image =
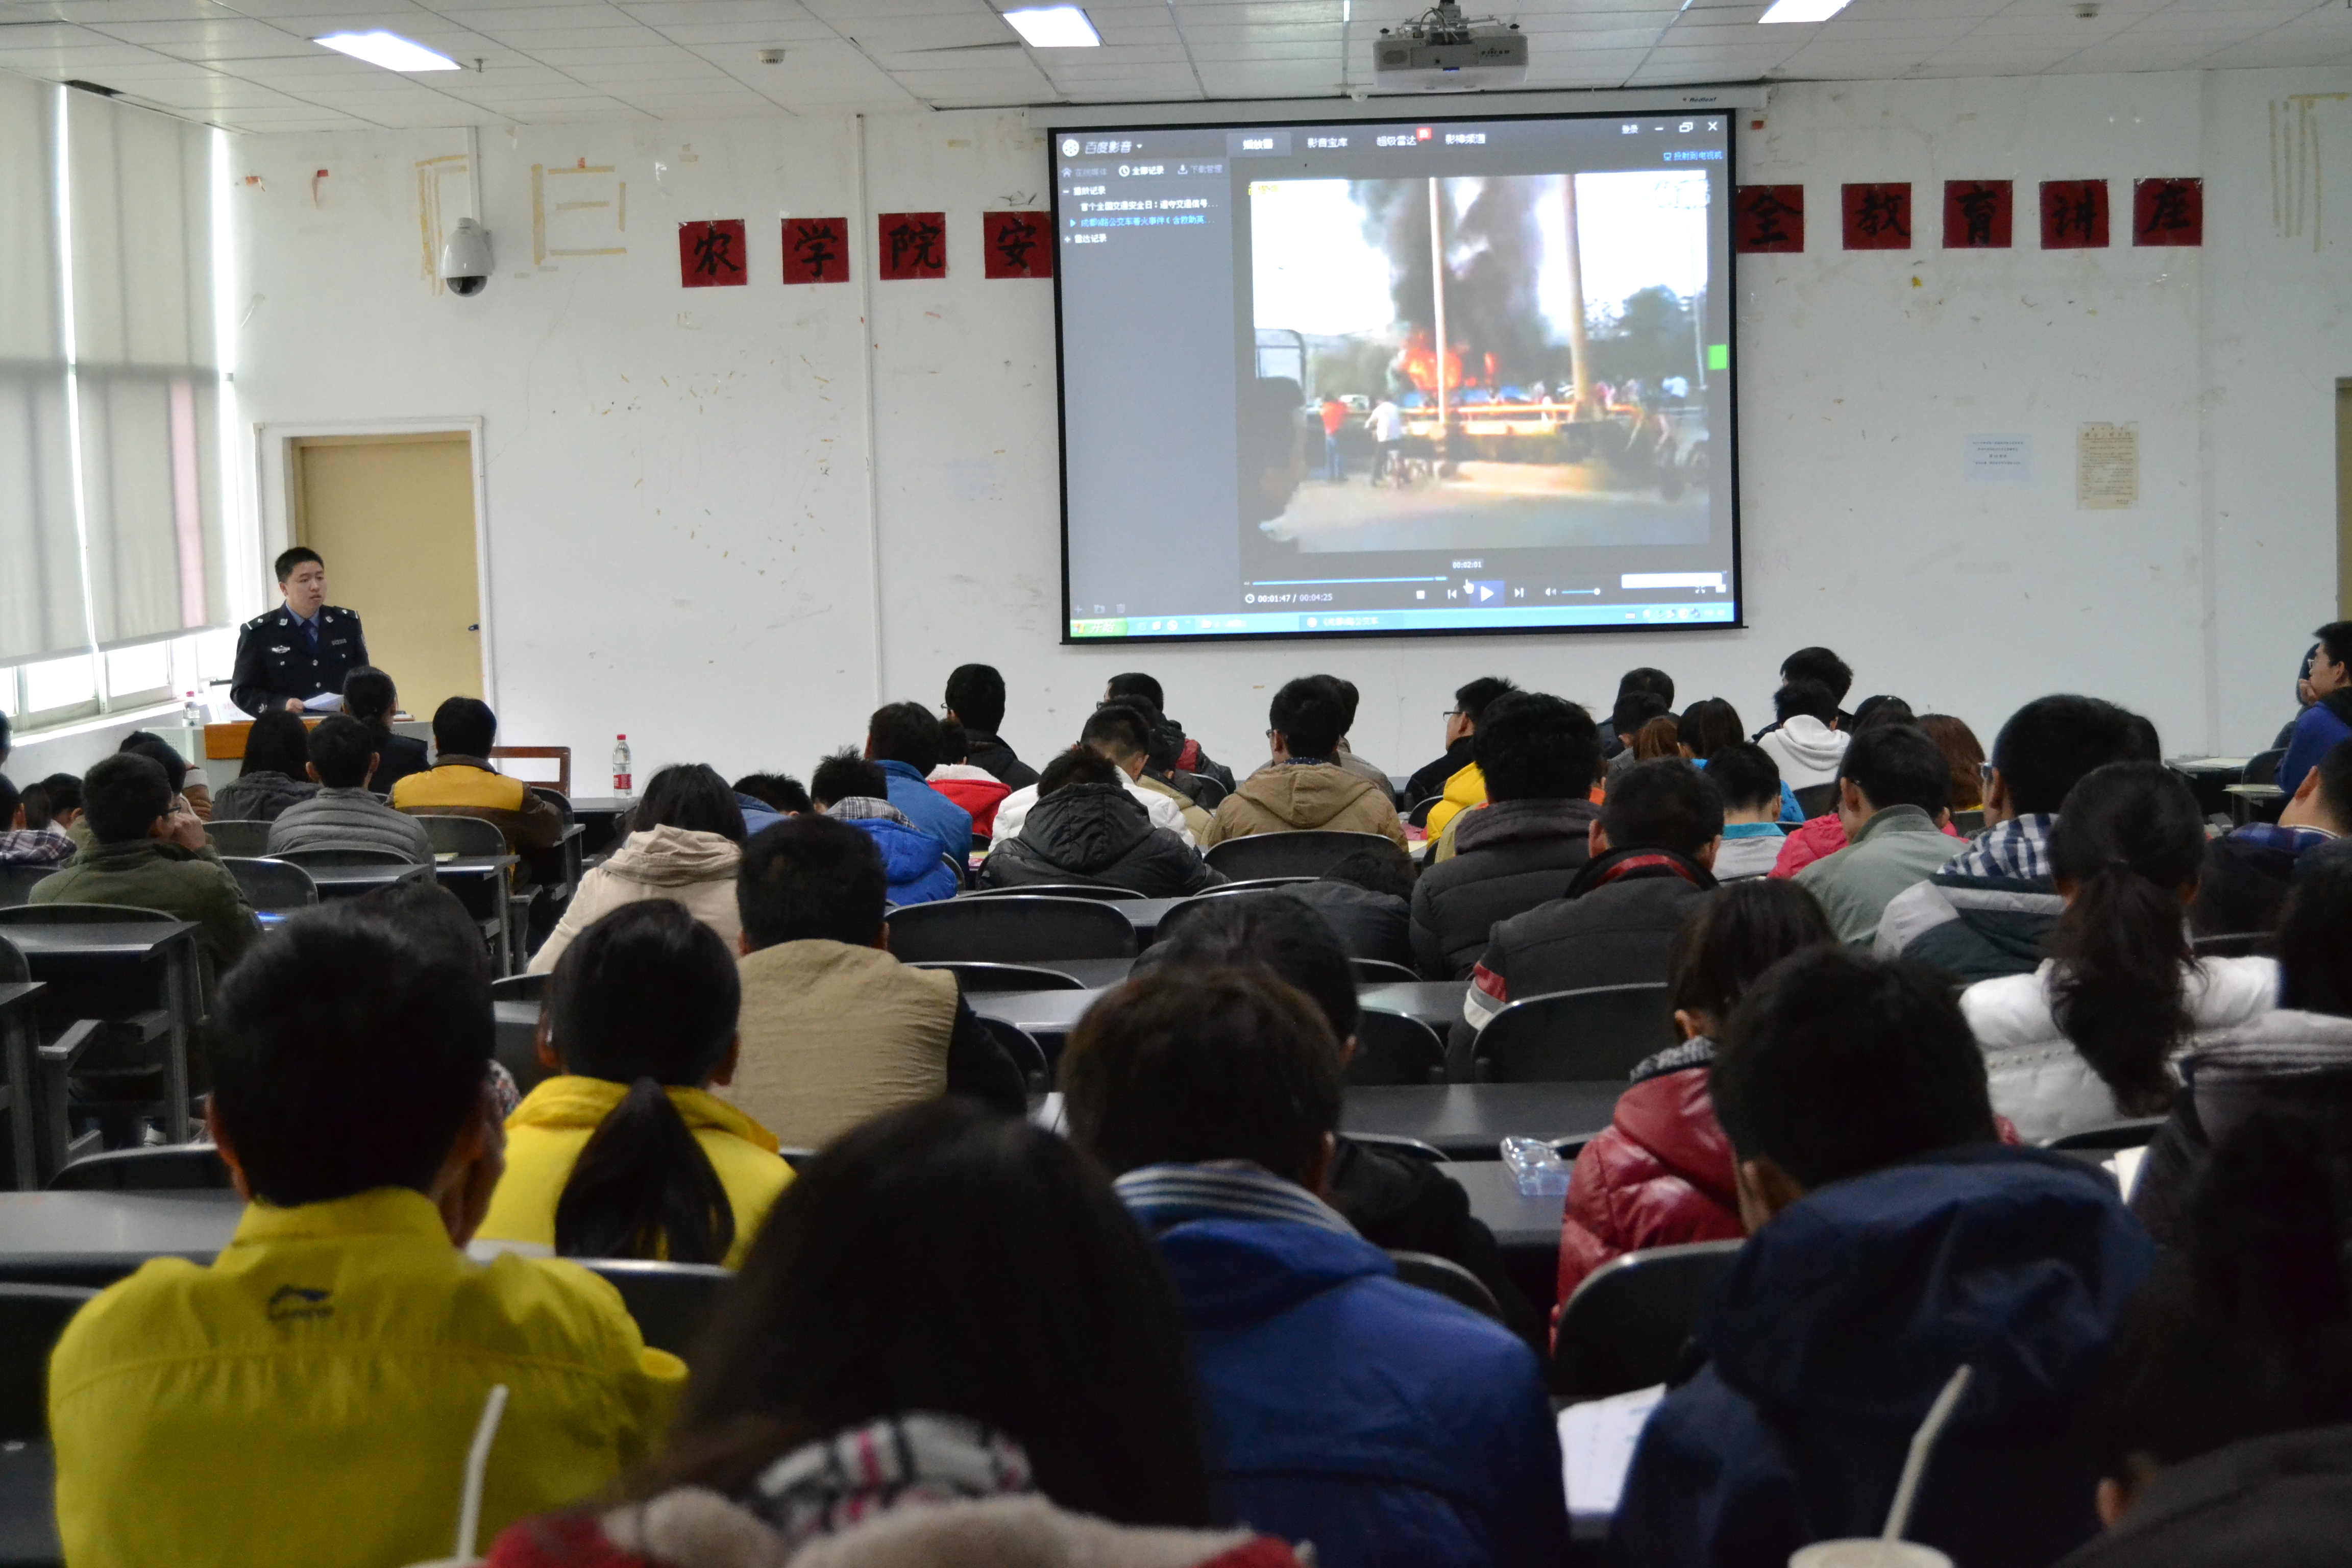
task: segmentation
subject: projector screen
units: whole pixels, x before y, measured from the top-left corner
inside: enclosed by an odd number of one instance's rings
[[[1733,443],[1729,237],[1731,112],[1727,111],[1069,129],[1053,131],[1066,642],[1737,626],[1741,616]]]

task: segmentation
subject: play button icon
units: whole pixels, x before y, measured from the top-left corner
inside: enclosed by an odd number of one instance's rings
[[[1486,605],[1504,596],[1506,584],[1500,580],[1466,581],[1465,585],[1466,600],[1475,605]]]

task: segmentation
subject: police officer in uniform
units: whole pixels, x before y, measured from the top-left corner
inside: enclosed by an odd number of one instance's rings
[[[341,693],[346,673],[369,663],[359,617],[351,610],[324,605],[325,570],[320,554],[299,545],[278,555],[274,565],[285,604],[243,625],[232,673],[230,698],[237,707],[255,717],[273,709],[302,710],[306,700],[322,693]]]

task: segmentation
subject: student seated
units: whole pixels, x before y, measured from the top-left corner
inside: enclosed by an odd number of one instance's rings
[[[1828,689],[1834,706],[1842,703],[1853,686],[1853,669],[1832,649],[1817,646],[1798,649],[1784,659],[1780,670],[1782,689],[1802,681],[1817,682]],[[1833,714],[1837,729],[1850,732],[1858,716],[1837,707]],[[1750,738],[1760,742],[1764,736],[1782,729],[1784,720],[1776,714],[1776,721]],[[1776,710],[1780,700],[1776,691]]]
[[[2275,927],[2289,889],[2309,851],[2334,844],[2352,829],[2352,740],[2325,752],[2305,774],[2274,823],[2251,823],[2210,843],[2203,874],[2189,913],[2191,931],[2200,935],[2264,931]]]
[[[1127,778],[1116,765],[1093,751],[1079,748],[1052,759],[1040,778],[1035,806],[1024,814],[1019,836],[997,846],[986,859],[979,880],[992,888],[1078,882],[1126,888],[1150,898],[1183,897],[1226,880],[1202,862],[1200,855],[1172,831],[1154,825],[1148,811],[1129,791]]]
[[[873,840],[854,824],[817,816],[793,818],[766,830],[745,846],[737,890],[740,921],[741,1045],[736,1074],[723,1096],[792,1148],[816,1147],[877,1111],[955,1092],[974,1095],[1014,1115],[1025,1111],[1025,1090],[1018,1072],[964,1004],[951,973],[905,967],[888,954],[883,867]]]
[[[82,823],[82,778],[61,772],[46,776],[26,788],[18,811],[27,829],[59,834],[79,847],[89,842],[88,826]]]
[[[1548,693],[1515,692],[1488,705],[1472,741],[1489,801],[1482,809],[1463,813],[1451,826],[1453,854],[1424,869],[1412,889],[1411,938],[1418,969],[1433,981],[1465,978],[1483,952],[1494,924],[1554,898],[1590,858],[1591,828],[1600,811],[1587,797],[1600,767],[1599,735],[1585,709]]]
[[[1928,713],[1918,717],[1917,724],[1936,742],[1947,760],[1951,806],[1955,812],[1980,810],[1983,806],[1982,771],[1986,758],[1982,744],[1966,721],[1948,714]]]
[[[970,743],[965,731],[951,720],[941,725],[940,760],[926,776],[925,783],[971,816],[974,837],[989,837],[992,833],[994,814],[1001,804],[1012,792],[1012,787],[995,774],[970,762]]]
[[[1841,942],[1865,944],[1874,942],[1886,907],[1896,896],[1937,872],[1950,858],[1952,847],[1942,829],[1948,820],[1948,771],[1942,752],[1923,730],[1906,723],[1865,724],[1849,744],[1840,763],[1837,815],[1847,847],[1807,866],[1795,879],[1820,900]]]
[[[1800,680],[1782,686],[1775,695],[1776,724],[1755,742],[1771,756],[1792,792],[1833,781],[1851,734],[1841,726],[1836,700],[1826,686],[1816,680]]]
[[[1139,671],[1113,676],[1107,684],[1103,702],[1107,704],[1125,700],[1137,700],[1148,705],[1158,717],[1158,731],[1171,751],[1170,766],[1173,772],[1196,774],[1214,780],[1223,789],[1231,792],[1235,781],[1230,770],[1213,762],[1197,742],[1185,734],[1181,723],[1167,715],[1162,688],[1156,679]]]
[[[1006,684],[999,670],[986,664],[964,664],[950,672],[946,684],[944,701],[947,722],[961,726],[965,735],[967,756],[962,760],[988,773],[1012,790],[1037,783],[1038,773],[1023,763],[1000,735],[1006,704]]]
[[[142,756],[152,757],[163,769],[164,777],[172,781],[172,792],[188,803],[188,811],[200,823],[213,820],[213,792],[204,770],[172,749],[172,743],[150,730],[132,730],[114,750],[121,752],[135,752]]]
[[[84,817],[93,842],[68,865],[33,885],[28,903],[95,903],[152,909],[193,924],[205,994],[259,937],[258,922],[234,878],[206,842],[204,827],[174,795],[161,766],[142,754],[119,752],[94,764],[83,781]]]
[[[708,764],[674,764],[657,771],[625,820],[629,830],[617,849],[583,875],[559,923],[530,962],[529,973],[551,973],[566,948],[580,933],[616,908],[643,900],[667,900],[684,906],[731,948],[741,931],[735,904],[735,885],[746,826],[730,785]]]
[[[2352,620],[2328,623],[2314,634],[2319,640],[2302,684],[2310,690],[2312,700],[2294,721],[2274,783],[2291,795],[2298,792],[2306,773],[2326,753],[2352,737]]]
[[[1109,761],[1118,771],[1118,783],[1146,812],[1150,826],[1168,831],[1190,849],[1198,846],[1211,819],[1178,790],[1151,778],[1147,772],[1150,732],[1144,712],[1127,703],[1110,703],[1095,710],[1083,725],[1076,747]],[[992,850],[1021,837],[1039,796],[1039,784],[1013,791],[995,811]]]
[[[1424,816],[1423,826],[1429,837],[1443,844],[1448,829],[1463,813],[1485,804],[1490,798],[1476,758],[1475,730],[1494,703],[1517,693],[1518,689],[1507,680],[1491,678],[1472,683],[1456,693],[1457,709],[1448,721],[1449,736],[1459,724],[1464,730],[1462,743],[1467,756],[1466,763],[1440,782],[1438,800]],[[1407,810],[1418,802],[1408,801]],[[1464,690],[1475,693],[1465,699]],[[1449,745],[1449,757],[1455,748]]]
[[[2113,762],[2160,760],[2144,740],[2134,715],[2101,700],[2063,694],[2036,700],[2011,715],[1996,738],[1983,805],[1988,827],[1926,881],[1895,897],[1882,919],[1874,950],[1882,958],[1903,956],[1939,967],[1967,982],[2031,972],[2042,961],[2042,946],[2064,903],[2050,879],[2047,841],[2066,795],[2090,771]]]
[[[1409,809],[1428,799],[1445,795],[1450,779],[1476,765],[1472,740],[1488,705],[1519,689],[1507,678],[1489,676],[1471,680],[1455,690],[1454,707],[1444,715],[1444,753],[1415,772],[1407,781],[1404,805]],[[1485,798],[1483,789],[1465,781],[1463,805]],[[1443,826],[1442,823],[1429,829],[1433,836]]]
[[[709,925],[676,901],[656,898],[621,904],[583,930],[556,966],[541,1016],[538,1056],[551,1072],[506,1120],[506,1166],[478,1234],[480,1241],[530,1243],[566,1257],[661,1258],[740,1267],[769,1208],[793,1179],[772,1132],[709,1091],[735,1075],[740,986],[734,954]]]
[[[1911,1437],[1957,1367],[1970,1366],[1973,1377],[1927,1469],[1906,1536],[1974,1568],[2044,1565],[2094,1531],[2086,1410],[2100,1368],[2154,1250],[2102,1172],[2064,1154],[1999,1145],[1980,1056],[1945,984],[1931,972],[1822,947],[1785,959],[1753,984],[1729,1019],[1710,1072],[1714,1107],[1734,1151],[1739,1206],[1751,1238],[1700,1310],[1695,1339],[1703,1368],[1667,1394],[1643,1428],[1610,1536],[1620,1561],[1653,1565],[1780,1564],[1811,1541],[1877,1535],[1886,1517]]]
[[[1569,882],[1565,894],[1496,924],[1465,994],[1463,1021],[1454,1026],[1448,1044],[1449,1064],[1457,1080],[1466,1081],[1476,1035],[1514,999],[1593,986],[1667,981],[1667,949],[1675,932],[1717,886],[1709,869],[1719,846],[1724,817],[1719,795],[1705,775],[1683,762],[1661,760],[1637,764],[1624,773],[1589,831],[1590,860]]]
[[[517,1525],[495,1544],[490,1568],[554,1568],[658,1563],[672,1568],[746,1568],[786,1563],[1148,1565],[1151,1568],[1297,1568],[1282,1543],[1210,1528],[1218,1515],[1183,1318],[1160,1262],[1098,1171],[1057,1136],[948,1102],[899,1109],[849,1131],[781,1198],[704,1340],[667,1453],[593,1508]],[[912,1280],[954,1281],[952,1304]]]
[[[395,733],[391,727],[399,710],[399,695],[391,676],[380,668],[364,666],[351,670],[343,679],[344,713],[366,725],[373,731],[379,762],[371,787],[380,795],[389,795],[403,778],[429,771],[433,763],[424,741]]]
[[[971,815],[929,786],[925,778],[939,763],[942,737],[940,721],[919,703],[903,702],[882,707],[870,716],[864,756],[877,764],[886,778],[887,800],[919,829],[929,835],[956,866],[963,865],[970,852],[972,831]]]
[[[330,714],[310,730],[305,741],[307,775],[319,787],[312,796],[289,804],[274,819],[267,844],[268,855],[321,847],[356,847],[394,852],[417,864],[432,864],[434,853],[427,831],[415,818],[393,809],[368,787],[380,759],[374,734],[363,723],[344,714]]]
[[[434,946],[349,905],[331,905],[292,920],[224,980],[214,1013],[207,1125],[249,1208],[213,1265],[157,1258],[81,1310],[50,1361],[47,1407],[57,1461],[57,1516],[67,1558],[78,1565],[412,1563],[448,1553],[468,1448],[493,1385],[511,1394],[488,1462],[484,1531],[606,1487],[646,1457],[685,1371],[674,1357],[647,1348],[614,1288],[570,1263],[505,1257],[485,1266],[464,1255],[499,1178],[502,1141],[483,1076],[495,1036],[487,981]],[[99,766],[152,767],[144,758]]]
[[[888,780],[878,765],[845,749],[823,759],[812,775],[812,796],[816,811],[850,825],[872,839],[882,861],[887,901],[899,906],[948,900],[962,890],[961,856],[952,865],[941,857],[938,839],[921,829],[886,798]]]
[[[2343,1568],[2352,1554],[2352,1299],[2344,1261],[2352,1248],[2352,1143],[2340,1109],[2327,1117],[2283,1104],[2257,1111],[2221,1143],[2196,1191],[2182,1249],[2167,1254],[2137,1301],[2112,1360],[2097,1411],[2098,1513],[2107,1531],[2063,1560],[2064,1568]]]
[[[240,773],[215,796],[212,819],[222,821],[254,820],[273,822],[289,806],[314,797],[320,787],[308,773],[308,730],[300,714],[274,708],[255,720],[247,733]]]
[[[734,781],[731,786],[744,817],[747,837],[789,816],[813,812],[816,809],[804,786],[788,773],[763,773],[746,775]]]
[[[1655,693],[1643,687],[1622,692],[1612,709],[1606,729],[1612,744],[1603,773],[1604,797],[1607,790],[1613,789],[1617,777],[1642,759],[1636,755],[1635,743],[1641,731],[1651,721],[1670,712],[1669,703]]]
[[[74,855],[78,847],[63,831],[50,831],[47,826],[27,826],[23,795],[4,775],[0,775],[0,865],[59,866]]]
[[[1353,682],[1336,677],[1329,677],[1340,699],[1342,730],[1332,759],[1335,764],[1372,784],[1393,798],[1393,789],[1385,772],[1376,764],[1357,755],[1350,747],[1349,732],[1360,704],[1360,690]]]
[[[1361,1568],[1560,1564],[1568,1549],[1559,1458],[1549,1405],[1533,1353],[1504,1328],[1440,1296],[1398,1282],[1391,1260],[1325,1201],[1342,1081],[1339,1045],[1314,1003],[1259,968],[1150,974],[1109,993],[1087,1013],[1070,1039],[1061,1069],[1072,1142],[1116,1175],[1116,1190],[1159,1242],[1191,1326],[1224,1492],[1234,1515],[1283,1540],[1313,1542],[1319,1562]]]
[[[1386,791],[1329,762],[1338,743],[1341,700],[1328,678],[1308,677],[1289,681],[1276,693],[1269,709],[1269,742],[1272,763],[1248,777],[1217,806],[1202,846],[1260,834],[1306,830],[1351,831],[1380,834],[1404,847],[1402,825]]]
[[[1681,754],[1704,770],[1716,754],[1734,747],[1751,744],[1738,710],[1727,700],[1716,698],[1696,700],[1677,718],[1676,744]],[[1802,813],[1784,781],[1777,784],[1780,811],[1776,820],[1784,824],[1794,824],[1802,820]],[[1778,763],[1773,763],[1774,778],[1779,781]]]
[[[1782,819],[1789,800],[1776,763],[1761,746],[1737,740],[1717,744],[1710,756],[1693,763],[1702,768],[1724,801],[1724,837],[1712,868],[1718,880],[1726,882],[1769,875],[1786,840]]]
[[[2269,957],[2192,959],[2181,917],[2205,860],[2204,824],[2186,781],[2158,763],[2113,763],[2091,773],[2068,795],[2047,844],[2053,881],[2063,905],[2046,959],[2034,972],[1979,982],[1961,994],[1961,1005],[1987,1059],[1993,1105],[2027,1142],[2039,1142],[2126,1118],[2163,1115],[2177,1088],[2171,1062],[2203,1037],[2252,1022],[2277,1004],[2278,965]]]
[[[1651,667],[1637,667],[1623,673],[1612,707],[1612,716],[1630,696],[1639,693],[1656,699],[1655,707],[1648,710],[1648,716],[1671,710],[1675,700],[1676,689],[1673,679],[1664,671]],[[1619,752],[1629,748],[1631,740],[1615,732],[1615,726],[1603,729],[1603,756],[1612,762]],[[1638,721],[1633,729],[1638,731]]]
[[[410,814],[470,816],[499,825],[513,853],[549,848],[561,841],[565,826],[560,808],[530,790],[521,781],[498,774],[488,758],[498,731],[495,716],[486,703],[469,697],[451,697],[436,710],[433,722],[437,764],[427,772],[401,778],[391,789],[393,807]]]
[[[1664,1246],[1743,1237],[1731,1147],[1713,1110],[1707,1079],[1723,1026],[1743,994],[1770,965],[1791,953],[1832,943],[1834,936],[1818,902],[1801,888],[1758,878],[1729,886],[1697,910],[1674,937],[1669,956],[1675,1017],[1684,1041],[1637,1064],[1605,1130],[1585,1144],[1576,1159],[1562,1226],[1554,1319],[1589,1274],[1623,1253]]]
[[[1415,963],[1411,942],[1411,903],[1418,874],[1410,855],[1391,843],[1353,850],[1311,881],[1291,884],[1285,889],[1287,895],[1316,911],[1328,924],[1348,957],[1392,963],[1409,970]]]

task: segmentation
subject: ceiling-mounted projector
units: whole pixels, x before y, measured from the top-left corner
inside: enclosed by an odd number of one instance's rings
[[[1528,42],[1516,23],[1505,24],[1495,18],[1467,21],[1457,4],[1436,5],[1415,20],[1394,28],[1383,28],[1373,45],[1375,89],[1386,91],[1443,91],[1515,87],[1525,81],[1528,59]]]

